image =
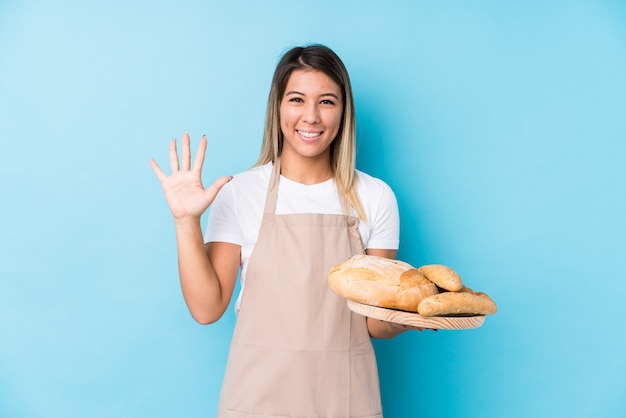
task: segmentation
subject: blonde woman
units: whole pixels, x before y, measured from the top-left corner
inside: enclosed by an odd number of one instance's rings
[[[207,142],[203,136],[192,166],[189,135],[183,135],[180,166],[175,141],[170,144],[171,177],[166,175],[153,160],[150,164],[161,183],[175,221],[180,278],[183,294],[193,318],[204,325],[217,321],[229,306],[239,272],[242,290],[235,303],[237,319],[220,399],[218,418],[261,417],[382,417],[377,368],[370,338],[390,338],[403,331],[402,327],[357,315],[348,310],[345,302],[328,288],[327,277],[330,268],[356,254],[366,254],[395,258],[399,242],[399,220],[395,195],[385,183],[355,169],[355,112],[349,76],[341,59],[330,48],[320,45],[292,48],[284,54],[275,71],[269,96],[264,137],[260,157],[254,167],[233,177],[222,177],[205,190],[201,182],[201,173]],[[200,217],[210,207],[206,236],[201,232]]]

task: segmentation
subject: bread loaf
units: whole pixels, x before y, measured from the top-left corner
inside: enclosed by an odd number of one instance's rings
[[[417,312],[418,305],[422,299],[438,292],[436,285],[426,278],[413,267],[405,262],[375,256],[361,255],[356,255],[341,264],[335,266],[330,272],[328,278],[329,286],[334,292],[343,297],[357,302],[380,307]]]
[[[497,309],[495,302],[485,293],[475,292],[465,286],[460,292],[443,292],[424,298],[418,306],[418,313],[423,316],[439,316],[462,315],[491,315],[496,313]]]
[[[431,264],[422,266],[417,270],[440,288],[449,291],[455,292],[460,291],[463,287],[463,282],[459,275],[451,268],[447,266],[439,264]]]

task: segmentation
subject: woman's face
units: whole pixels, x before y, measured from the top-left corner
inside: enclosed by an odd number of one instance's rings
[[[326,158],[330,160],[330,145],[336,137],[339,132],[343,110],[342,94],[339,85],[324,73],[316,70],[294,70],[290,77],[280,104],[280,124],[284,139],[282,151],[282,158],[300,158],[315,159]]]

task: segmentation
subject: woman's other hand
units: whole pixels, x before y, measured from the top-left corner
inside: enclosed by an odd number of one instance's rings
[[[206,135],[202,137],[199,143],[193,166],[191,164],[190,139],[187,132],[182,136],[182,156],[180,165],[177,151],[176,140],[171,140],[169,154],[171,171],[171,175],[167,176],[153,158],[149,163],[160,182],[168,205],[176,221],[183,221],[198,218],[203,214],[213,201],[219,191],[232,177],[222,177],[216,180],[209,188],[205,189],[202,183],[201,176],[207,145]]]

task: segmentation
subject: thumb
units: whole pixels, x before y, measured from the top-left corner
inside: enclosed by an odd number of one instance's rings
[[[210,203],[212,203],[218,193],[225,184],[232,180],[233,176],[224,176],[219,178],[210,186],[205,190],[205,194]]]

